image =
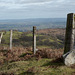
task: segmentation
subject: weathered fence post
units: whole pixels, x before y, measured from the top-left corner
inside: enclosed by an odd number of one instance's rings
[[[12,49],[12,30],[10,30],[10,49]]]
[[[67,24],[66,29],[65,42],[64,53],[68,53],[66,52],[73,50],[74,42],[74,31],[75,27],[74,22],[74,13],[71,13],[67,15]]]
[[[3,33],[2,31],[0,38],[0,45],[2,40],[3,34]]]
[[[36,52],[36,28],[37,27],[33,26],[33,49],[34,55]]]

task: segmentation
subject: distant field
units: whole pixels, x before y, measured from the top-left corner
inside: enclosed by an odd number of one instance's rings
[[[17,30],[24,32],[27,31],[32,30],[33,26],[36,26],[38,30],[39,29],[53,28],[65,28],[66,26],[66,19],[64,18],[37,18],[35,19],[18,19],[4,20],[0,20],[0,30],[8,30],[12,29]]]

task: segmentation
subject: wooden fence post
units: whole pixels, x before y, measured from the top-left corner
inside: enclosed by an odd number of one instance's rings
[[[2,40],[3,34],[3,33],[2,31],[0,38],[0,45]]]
[[[36,28],[37,27],[33,26],[33,51],[35,55],[36,53]]]
[[[66,28],[65,41],[64,53],[68,53],[66,52],[73,50],[74,42],[74,32],[75,28],[74,21],[74,15],[75,14],[71,13],[67,15],[67,24]]]
[[[10,30],[10,49],[12,49],[12,30]]]

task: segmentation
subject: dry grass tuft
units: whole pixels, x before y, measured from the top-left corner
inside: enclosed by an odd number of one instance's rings
[[[0,75],[15,75],[12,73],[0,73]]]
[[[43,49],[39,49],[34,56],[32,51],[32,48],[20,48],[18,47],[19,48],[15,47],[13,48],[13,50],[10,50],[10,49],[7,50],[7,49],[4,50],[4,49],[3,50],[0,50],[0,56],[2,59],[0,59],[0,64],[4,63],[6,61],[6,62],[14,62],[14,61],[28,60],[31,59],[32,57],[36,57],[36,60],[40,60],[41,58],[49,58],[49,59],[53,59],[54,58],[57,59],[57,58],[61,58],[62,55],[63,53],[63,50],[62,49],[55,49],[54,51],[53,49],[49,49],[49,48],[43,48]],[[1,49],[2,49],[2,48]]]
[[[63,54],[63,50],[61,49],[54,49],[56,50],[50,49],[45,48],[43,49],[39,49],[36,54],[37,57],[39,57],[39,56],[43,58],[51,58],[49,59],[56,58],[61,58],[61,57]]]
[[[74,69],[75,69],[75,64],[70,67]]]

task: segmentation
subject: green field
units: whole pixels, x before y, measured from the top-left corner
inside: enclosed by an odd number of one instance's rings
[[[48,48],[46,47],[51,48],[63,48],[63,44],[65,44],[63,42],[64,38],[63,40],[54,35],[50,34],[46,34],[38,33],[37,35],[36,33],[37,40],[36,38],[37,43],[37,47],[44,47]],[[33,41],[33,36],[32,32],[25,32],[13,31],[13,46],[15,47],[16,46],[20,46],[27,47],[32,46],[32,41],[33,43],[32,39]],[[2,39],[2,44],[0,45],[5,46],[9,46],[10,42],[10,31],[5,31]],[[61,36],[59,35],[58,35],[59,37]],[[63,36],[62,37],[63,39]]]

